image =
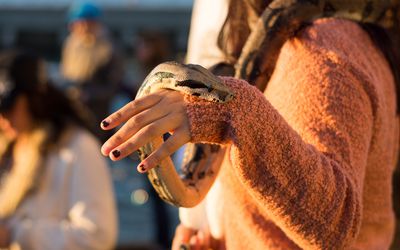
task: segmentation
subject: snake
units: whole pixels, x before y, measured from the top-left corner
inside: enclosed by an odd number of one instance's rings
[[[190,160],[184,160],[186,163],[181,176],[177,172],[175,167],[172,161],[169,157],[153,168],[148,171],[148,178],[160,197],[167,202],[179,207],[192,207],[196,205],[203,199],[210,188],[218,172],[220,164],[213,160],[215,155],[219,152],[219,146],[215,145],[211,146],[203,145],[205,146],[191,144],[187,146],[185,153],[185,158]],[[208,101],[221,103],[225,103],[233,99],[234,95],[230,89],[224,85],[221,79],[206,69],[198,65],[187,64],[187,65],[172,61],[163,63],[154,68],[146,78],[138,91],[136,98],[139,98],[155,92],[161,89],[168,89],[180,91],[186,94],[198,97]],[[142,161],[163,143],[163,138],[156,138],[152,141],[137,150]]]
[[[273,0],[261,15],[243,47],[242,52],[234,67],[235,77],[243,79],[263,91],[272,74],[281,48],[286,41],[295,35],[301,28],[319,18],[330,17],[347,19],[361,23],[370,23],[388,30],[399,32],[397,22],[400,15],[399,0]],[[203,200],[218,175],[222,159],[218,156],[221,151],[218,145],[197,143],[187,145],[180,175],[169,156],[148,172],[148,178],[162,200],[179,207],[194,207]],[[167,62],[159,65],[153,69],[145,79],[137,93],[136,98],[140,98],[162,89],[171,89],[209,101],[223,104],[232,101],[235,97],[232,91],[224,83],[221,78],[217,77],[208,70],[198,65],[188,64],[183,64],[176,62]],[[139,155],[142,161],[165,141],[161,137],[155,139],[139,148]]]

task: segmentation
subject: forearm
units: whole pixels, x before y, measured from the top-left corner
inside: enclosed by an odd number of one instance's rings
[[[337,247],[341,244],[345,244],[356,236],[360,221],[362,179],[359,179],[363,172],[364,161],[356,162],[356,166],[350,165],[355,162],[350,159],[339,160],[340,158],[349,156],[347,150],[342,156],[334,145],[329,145],[333,139],[341,143],[354,143],[345,136],[340,134],[342,128],[337,127],[335,132],[328,124],[313,128],[322,133],[302,135],[295,131],[259,91],[244,82],[239,82],[228,78],[224,80],[236,93],[236,98],[228,104],[216,104],[199,101],[192,97],[188,97],[188,111],[193,142],[203,142],[227,144],[232,144],[231,151],[231,158],[238,177],[262,209],[266,210],[277,225],[293,240],[300,246],[308,249]],[[361,155],[366,153],[366,144],[370,135],[369,123],[365,122],[355,133],[365,133],[364,137],[357,139],[361,146]],[[322,143],[313,145],[309,144],[314,140]],[[333,138],[328,138],[330,132],[335,134]],[[337,121],[342,119],[338,114]]]

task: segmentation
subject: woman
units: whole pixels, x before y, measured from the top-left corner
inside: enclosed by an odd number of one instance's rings
[[[242,80],[226,77],[222,78],[235,94],[235,98],[226,104],[208,102],[173,91],[164,90],[134,101],[105,119],[101,125],[106,129],[111,129],[125,121],[126,123],[102,148],[102,152],[114,160],[121,159],[156,136],[160,136],[167,131],[173,131],[173,135],[137,167],[139,172],[146,172],[187,141],[223,144],[227,149],[218,179],[218,190],[213,189],[209,194],[217,198],[206,212],[211,225],[200,233],[180,225],[175,240],[175,249],[182,243],[188,243],[200,249],[258,249],[388,249],[393,238],[394,224],[391,195],[391,177],[397,160],[399,135],[394,76],[388,61],[367,32],[358,24],[350,21],[327,18],[315,21],[283,45],[271,79],[263,93]],[[265,6],[265,1],[231,1],[227,21],[221,33],[222,46],[228,63],[234,64],[253,25],[254,15],[246,15],[246,10],[256,10],[259,16]]]
[[[78,107],[52,86],[46,76],[44,62],[39,57],[27,52],[14,51],[0,53],[0,121],[1,137],[0,168],[1,172],[0,195],[0,247],[16,249],[112,249],[116,239],[116,213],[110,176],[105,162],[98,152],[98,143],[89,130],[82,112],[77,112]]]

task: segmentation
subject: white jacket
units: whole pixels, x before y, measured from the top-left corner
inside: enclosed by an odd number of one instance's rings
[[[116,241],[117,231],[117,222],[114,195],[110,175],[104,158],[100,153],[100,146],[94,137],[84,130],[76,130],[67,143],[58,150],[49,155],[46,162],[45,170],[37,190],[26,198],[9,221],[7,225],[11,228],[13,236],[11,249],[57,250],[66,249],[71,250],[112,249]]]

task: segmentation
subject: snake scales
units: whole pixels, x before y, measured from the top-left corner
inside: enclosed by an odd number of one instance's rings
[[[235,67],[235,77],[244,79],[256,85],[259,89],[263,90],[273,71],[278,56],[283,43],[291,37],[306,24],[323,17],[334,17],[348,19],[363,23],[372,23],[389,30],[396,28],[397,19],[400,15],[399,0],[275,0],[266,8],[244,46],[240,57]],[[217,175],[220,163],[218,159],[219,146],[204,144],[189,144],[186,150],[184,162],[182,168],[183,176],[178,175],[170,157],[148,172],[148,177],[161,198],[174,205],[181,207],[192,207],[198,204],[206,195]],[[173,89],[211,101],[224,103],[235,97],[230,90],[225,87],[221,80],[205,69],[197,65],[185,65],[173,62],[167,62],[159,65],[148,75],[137,94],[137,98],[147,95],[161,88]],[[149,154],[163,142],[163,138],[157,138],[139,149],[141,160],[145,159]]]

